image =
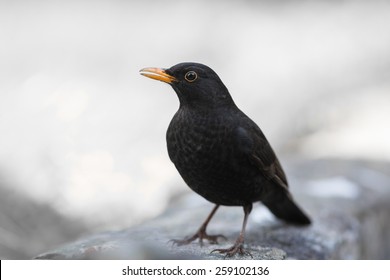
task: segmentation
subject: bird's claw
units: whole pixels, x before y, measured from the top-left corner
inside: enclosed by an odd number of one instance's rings
[[[231,247],[226,249],[215,249],[210,252],[211,253],[217,252],[222,254],[226,254],[225,257],[232,257],[238,253],[240,255],[245,255],[250,256],[253,260],[253,257],[251,253],[243,248],[243,244],[235,244]]]
[[[192,236],[188,238],[180,239],[173,239],[169,241],[178,246],[186,245],[197,239],[199,239],[200,246],[203,246],[203,240],[208,240],[210,244],[218,244],[218,238],[222,238],[226,240],[228,239],[223,235],[219,234],[220,235],[209,235],[204,231],[199,231]]]

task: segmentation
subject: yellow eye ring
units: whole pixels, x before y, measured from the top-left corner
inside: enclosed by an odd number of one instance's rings
[[[194,71],[190,71],[186,73],[184,78],[185,78],[186,81],[190,82],[194,82],[198,77],[197,73]]]

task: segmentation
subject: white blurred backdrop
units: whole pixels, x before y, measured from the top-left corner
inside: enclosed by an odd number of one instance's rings
[[[23,195],[38,203],[49,205],[63,216],[77,218],[96,230],[126,227],[161,213],[175,192],[188,191],[166,154],[165,131],[178,106],[177,96],[168,85],[146,79],[137,72],[144,67],[169,67],[179,62],[194,61],[209,65],[217,72],[229,89],[238,106],[257,122],[280,155],[293,154],[300,157],[336,157],[356,159],[390,160],[390,1],[177,1],[12,1],[0,0],[0,188]],[[9,212],[24,208],[22,203],[0,211]]]

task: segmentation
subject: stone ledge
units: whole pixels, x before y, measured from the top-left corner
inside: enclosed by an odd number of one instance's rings
[[[285,164],[295,198],[311,217],[314,223],[308,227],[298,227],[286,224],[277,220],[260,204],[256,203],[248,221],[246,243],[254,259],[390,259],[390,253],[390,177],[384,171],[390,169],[388,163],[373,163],[337,160],[301,161],[289,160]],[[141,225],[124,230],[100,233],[75,242],[58,249],[39,255],[36,259],[221,259],[225,257],[217,253],[210,253],[213,249],[229,247],[239,234],[244,212],[238,207],[220,207],[208,228],[209,234],[223,234],[228,238],[217,245],[207,243],[201,248],[197,242],[184,246],[174,246],[169,243],[170,239],[183,237],[194,233],[211,210],[213,206],[196,195],[191,193],[176,200],[170,208],[162,215]],[[238,259],[252,259],[247,256],[234,256]]]

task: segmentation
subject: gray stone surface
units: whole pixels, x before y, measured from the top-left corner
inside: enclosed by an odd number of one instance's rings
[[[336,160],[304,161],[284,160],[293,194],[299,203],[312,216],[313,224],[308,227],[296,227],[277,220],[259,203],[255,205],[248,223],[246,239],[246,244],[254,259],[390,259],[390,189],[389,164]],[[209,234],[224,234],[228,240],[221,240],[217,245],[205,243],[202,248],[197,241],[187,246],[174,246],[169,240],[186,236],[194,233],[212,208],[211,204],[194,194],[188,193],[174,200],[168,210],[160,216],[143,224],[124,230],[100,233],[37,256],[40,259],[220,259],[225,257],[217,253],[211,253],[212,249],[230,246],[238,235],[243,217],[243,210],[238,207],[221,207],[208,227]],[[236,255],[236,259],[251,259],[251,257]]]
[[[0,173],[0,259],[10,260],[21,259],[30,259],[44,250],[59,246],[65,242],[76,239],[90,232],[87,226],[82,221],[65,217],[50,205],[36,202],[24,194],[17,191],[15,187],[4,180]]]

